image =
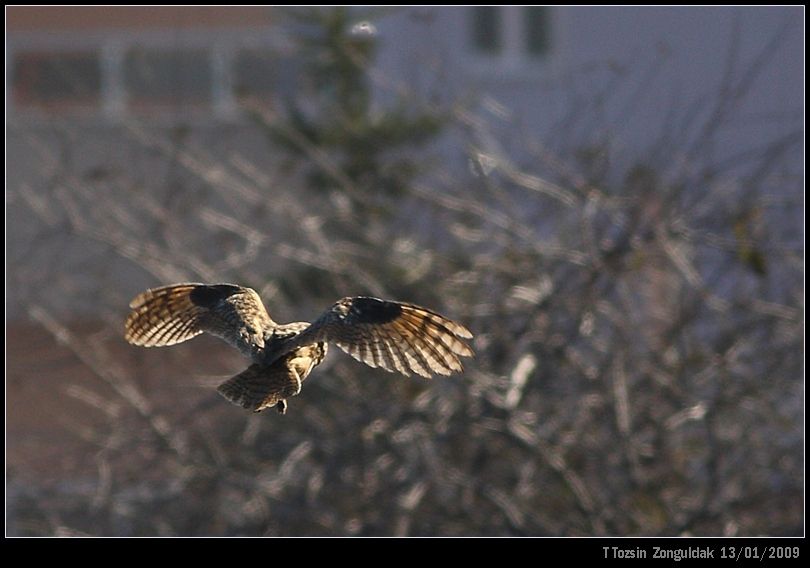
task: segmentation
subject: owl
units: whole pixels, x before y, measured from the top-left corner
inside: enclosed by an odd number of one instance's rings
[[[361,296],[344,298],[336,302],[313,322],[276,323],[270,316],[256,290],[232,284],[181,283],[148,290],[135,297],[130,303],[131,312],[125,322],[125,339],[132,344],[145,347],[169,346],[183,342],[205,332],[220,338],[241,351],[252,362],[248,368],[220,385],[217,392],[233,403],[256,412],[275,406],[282,415],[287,411],[287,399],[300,394],[303,382],[326,355],[329,344],[333,344],[364,364],[409,376],[413,373],[428,378],[435,374],[446,375],[464,371],[460,358],[473,356],[473,351],[465,341],[473,337],[467,328],[431,310],[412,304]]]

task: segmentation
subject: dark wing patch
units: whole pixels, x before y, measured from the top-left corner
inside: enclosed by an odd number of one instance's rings
[[[338,304],[338,309],[345,309],[347,313],[346,318],[348,323],[382,324],[390,322],[399,317],[402,312],[402,308],[400,304],[371,297],[358,297],[341,300]]]
[[[243,287],[229,284],[219,284],[215,285],[202,285],[194,287],[190,293],[190,300],[197,306],[208,308],[212,308],[227,298],[242,291]]]

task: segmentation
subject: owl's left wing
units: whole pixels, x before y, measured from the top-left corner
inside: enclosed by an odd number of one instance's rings
[[[356,359],[372,367],[379,367],[392,372],[397,371],[407,376],[413,373],[429,378],[434,373],[445,375],[464,370],[459,357],[473,357],[473,351],[464,340],[473,338],[471,332],[461,325],[431,310],[411,304],[366,297],[350,297],[338,301],[301,333],[291,340],[289,348],[319,342],[331,342]]]
[[[258,294],[252,289],[231,284],[180,283],[147,290],[134,298],[130,304],[131,311],[125,323],[125,339],[132,344],[145,347],[167,346],[183,342],[205,332],[221,338],[250,357],[263,348],[265,334],[274,330],[275,324],[269,316]]]

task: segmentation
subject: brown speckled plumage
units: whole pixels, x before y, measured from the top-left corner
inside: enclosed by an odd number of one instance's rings
[[[356,359],[369,365],[409,376],[413,373],[429,378],[434,373],[446,375],[463,370],[460,357],[473,357],[473,351],[463,340],[472,338],[472,334],[464,327],[432,311],[415,305],[366,297],[345,298],[337,302],[311,324],[304,322],[278,324],[271,319],[257,293],[252,289],[230,284],[177,284],[145,291],[130,302],[132,310],[125,324],[125,338],[130,343],[146,347],[174,345],[206,332],[221,338],[250,358],[253,363],[248,369],[219,386],[218,391],[233,403],[258,412],[275,405],[283,414],[287,407],[286,399],[298,394],[306,377],[326,356],[328,343],[333,343]]]

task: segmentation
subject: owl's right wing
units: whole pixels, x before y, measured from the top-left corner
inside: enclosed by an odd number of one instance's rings
[[[426,308],[411,304],[368,297],[347,297],[337,302],[308,327],[281,346],[286,351],[316,342],[331,342],[356,359],[372,367],[377,367],[409,376],[413,373],[426,377],[436,374],[446,375],[463,370],[460,357],[473,357],[473,351],[465,341],[472,338],[472,334],[462,325]]]
[[[217,284],[181,283],[147,290],[134,298],[130,303],[131,312],[125,323],[125,339],[132,344],[145,347],[168,346],[183,342],[205,332],[221,338],[250,357],[264,347],[264,334],[276,326],[267,313],[259,295],[252,289],[230,284]]]

